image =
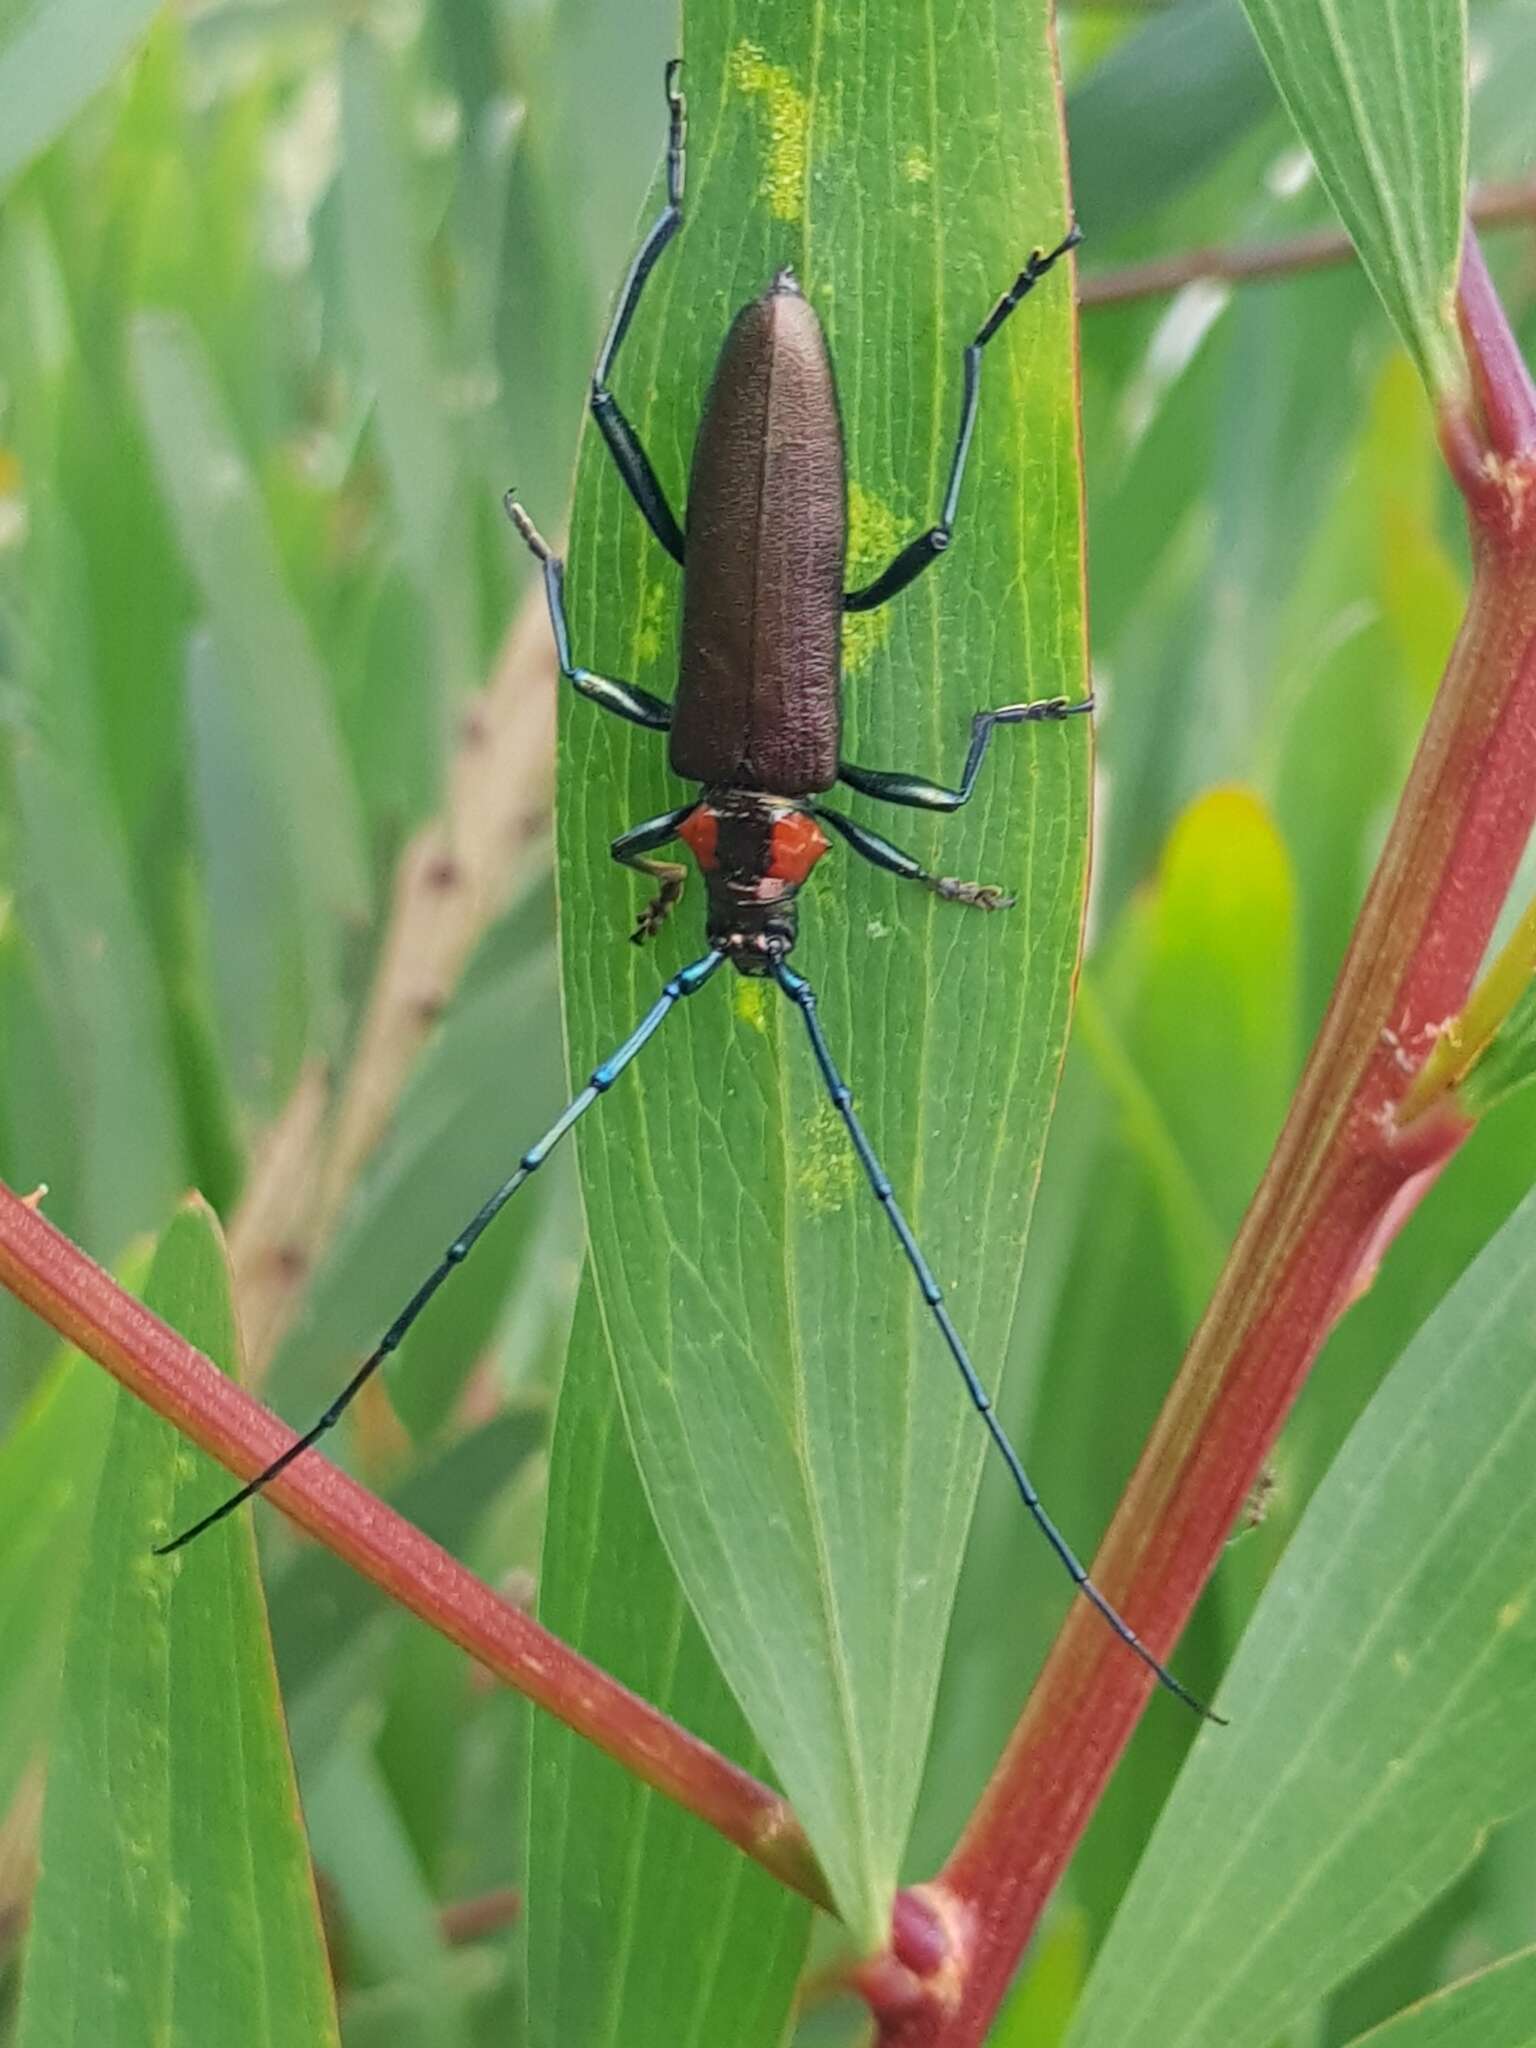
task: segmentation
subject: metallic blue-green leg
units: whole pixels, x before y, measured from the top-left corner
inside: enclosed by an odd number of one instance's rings
[[[667,203],[633,261],[593,375],[589,406],[624,483],[661,546],[680,564],[684,561],[684,536],[641,441],[607,386],[613,365],[653,267],[681,225],[686,153],[686,102],[677,84],[682,64],[674,59],[665,68],[665,88],[669,113],[667,153]]]
[[[1015,308],[1062,256],[1081,242],[1081,232],[1075,224],[1062,242],[1049,252],[1035,251],[1008,291],[1002,295],[963,354],[963,406],[938,523],[906,545],[875,580],[844,596],[844,610],[856,612],[875,610],[905,589],[948,548],[953,537],[959,498],[978,410],[982,351]]]
[[[563,592],[563,566],[518,500],[509,492],[503,500],[507,515],[542,568],[547,603],[561,674],[580,694],[607,711],[651,730],[669,730],[673,711],[669,703],[628,682],[602,676],[573,664]]]
[[[903,772],[865,769],[846,762],[839,762],[839,781],[871,797],[903,806],[952,813],[969,801],[996,727],[1029,722],[1057,722],[1094,710],[1092,695],[1073,701],[1059,697],[980,712],[973,717],[970,742],[959,785],[953,788]]]
[[[476,1212],[389,1327],[382,1339],[317,1422],[268,1466],[208,1514],[154,1551],[165,1556],[192,1541],[263,1489],[332,1428],[363,1387],[398,1347],[445,1280],[464,1260],[507,1202],[543,1163],[553,1149],[644,1048],[678,1000],[695,993],[723,963],[723,954],[713,950],[668,980],[652,1008],[619,1047],[593,1071],[585,1087],[571,1101],[544,1135],[523,1154],[515,1171]]]
[[[943,1300],[942,1293],[917,1244],[888,1179],[853,1108],[851,1094],[833,1058],[817,1014],[815,993],[810,984],[781,960],[772,969],[779,986],[801,1012],[830,1100],[843,1121],[872,1191],[882,1205],[971,1399],[1007,1466],[1021,1499],[1080,1592],[1096,1607],[1119,1638],[1141,1659],[1163,1686],[1204,1718],[1220,1721],[1166,1669],[1092,1583],[1087,1572],[1046,1509],[1001,1424]]]

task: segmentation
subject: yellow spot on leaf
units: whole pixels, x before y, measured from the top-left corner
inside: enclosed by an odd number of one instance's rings
[[[729,61],[729,82],[738,90],[764,100],[769,130],[760,195],[775,219],[794,222],[801,218],[808,156],[809,102],[786,67],[770,63],[760,47],[744,39],[735,46]]]
[[[766,1035],[768,1010],[768,981],[735,975],[732,982],[732,1006],[737,1019]]]
[[[797,1187],[805,1213],[815,1216],[832,1214],[843,1207],[853,1191],[854,1162],[839,1115],[830,1105],[823,1105],[804,1129],[802,1155],[797,1176]]]
[[[636,648],[640,662],[649,663],[658,660],[663,652],[662,632],[667,596],[666,588],[661,582],[647,583],[642,599],[640,620],[636,638]]]
[[[1514,1628],[1525,1616],[1527,1600],[1523,1597],[1507,1603],[1500,1609],[1497,1618],[1497,1626],[1504,1631]]]
[[[873,578],[898,551],[903,535],[893,510],[882,498],[850,479],[848,497],[849,527],[849,558],[848,587],[855,588]],[[887,612],[849,613],[844,620],[844,668],[851,672],[859,668],[887,638],[889,628]]]
[[[933,177],[933,165],[926,153],[914,145],[908,151],[904,159],[902,167],[904,176],[912,183],[926,183]]]

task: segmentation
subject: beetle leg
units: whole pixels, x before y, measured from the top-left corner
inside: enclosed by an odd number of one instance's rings
[[[316,1423],[279,1453],[266,1467],[193,1524],[154,1549],[159,1557],[175,1552],[258,1493],[331,1430],[368,1381],[388,1362],[440,1288],[467,1258],[496,1217],[579,1120],[606,1093],[651,1040],[677,1002],[697,992],[722,965],[725,956],[715,948],[669,979],[648,1011],[625,1040],[601,1063],[540,1139],[524,1152],[513,1173],[481,1205],[390,1325],[385,1334]]]
[[[632,262],[592,378],[589,404],[622,480],[661,546],[681,565],[684,558],[684,536],[641,441],[608,387],[613,365],[653,267],[681,225],[685,176],[686,102],[677,82],[681,67],[679,59],[666,65],[665,85],[669,114],[667,153],[667,203]]]
[[[905,546],[875,579],[844,596],[844,610],[859,613],[877,608],[906,588],[948,548],[953,535],[959,497],[977,414],[982,351],[1011,313],[1055,263],[1082,239],[1075,222],[1067,236],[1050,252],[1034,251],[1011,287],[1000,298],[963,354],[963,403],[943,501],[938,522]]]
[[[655,849],[676,838],[680,827],[697,807],[696,798],[667,813],[634,826],[611,842],[612,859],[653,877],[660,885],[657,894],[644,908],[631,938],[638,945],[657,934],[683,893],[687,871],[682,863],[647,858]]]
[[[1073,701],[1059,697],[980,712],[973,717],[970,742],[959,785],[953,788],[903,772],[866,769],[844,761],[839,763],[839,781],[871,797],[903,806],[952,813],[969,801],[993,733],[998,726],[1030,722],[1059,721],[1094,709],[1092,695]]]
[[[596,674],[572,663],[563,592],[563,562],[555,555],[520,503],[509,492],[504,501],[508,516],[541,566],[560,672],[580,694],[610,712],[651,730],[669,730],[673,708],[665,701],[629,682]]]
[[[915,858],[870,829],[824,806],[816,805],[813,814],[830,826],[858,853],[875,866],[902,879],[919,882],[942,899],[990,911],[1012,906],[1017,899],[998,886],[937,876],[924,869]]]

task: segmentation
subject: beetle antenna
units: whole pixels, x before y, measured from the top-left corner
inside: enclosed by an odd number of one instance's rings
[[[842,1120],[874,1194],[881,1203],[975,1407],[1008,1468],[1020,1497],[1080,1592],[1095,1606],[1115,1633],[1153,1673],[1160,1684],[1203,1718],[1225,1726],[1224,1719],[1201,1702],[1161,1663],[1091,1581],[1087,1571],[1044,1506],[995,1411],[943,1300],[943,1295],[894,1196],[893,1189],[852,1106],[852,1095],[832,1056],[817,1013],[817,998],[809,982],[780,959],[772,966],[775,980],[801,1013],[831,1102]]]
[[[542,1137],[524,1153],[512,1175],[483,1203],[387,1330],[383,1338],[315,1424],[256,1475],[207,1514],[153,1552],[164,1557],[186,1545],[252,1498],[332,1428],[361,1390],[400,1345],[421,1313],[449,1276],[464,1260],[507,1202],[539,1168],[557,1144],[607,1090],[656,1033],[676,1002],[700,989],[723,963],[724,953],[714,949],[670,979],[637,1027],[596,1069]]]

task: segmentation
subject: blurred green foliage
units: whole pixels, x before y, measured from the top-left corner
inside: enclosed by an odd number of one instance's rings
[[[511,481],[554,527],[568,498],[586,375],[657,159],[656,81],[677,29],[660,0],[419,0],[344,11],[301,0],[218,0],[155,20],[129,57],[114,42],[132,11],[57,0],[59,36],[76,58],[12,126],[0,235],[0,1170],[100,1258],[120,1266],[196,1184],[229,1221],[253,1187],[288,1192],[271,1133],[305,1131],[296,1103],[354,1071],[403,851],[444,802],[467,706],[492,674],[528,580],[498,507]],[[1086,311],[1081,332],[1100,779],[1089,961],[1030,1244],[1003,1405],[1054,1510],[1091,1551],[1163,1393],[1285,1106],[1458,615],[1466,570],[1458,503],[1438,470],[1427,403],[1363,276],[1343,269]],[[528,1714],[260,1516],[278,1669],[326,1907],[346,2044],[549,2040],[547,2014],[525,2035],[523,1935],[500,1927],[467,1940],[442,1907],[524,1883]],[[302,1418],[562,1096],[548,858],[537,837],[329,1222],[317,1270],[299,1272],[268,1367],[271,1398]],[[1167,8],[1085,6],[1061,24],[1085,276],[1202,245],[1266,241],[1331,219],[1234,3],[1183,0]],[[582,1256],[569,1163],[551,1169],[427,1321],[395,1376],[395,1413],[370,1411],[342,1449],[361,1472],[492,1577],[534,1568],[545,1509],[541,1447]],[[9,2040],[45,1760],[108,1420],[94,1375],[56,1362],[45,1332],[0,1301],[0,1938]],[[1265,1519],[1234,1544],[1180,1650],[1182,1675],[1210,1690],[1317,1486],[1390,1365],[1536,1180],[1536,1095],[1501,1100],[1407,1227],[1373,1290],[1335,1334],[1276,1453]],[[908,1871],[931,1873],[978,1793],[1068,1597],[1004,1484],[987,1472],[962,1579]],[[1402,1903],[1385,1944],[1291,2026],[1285,2044],[1343,2044],[1429,1990],[1536,1942],[1536,1829],[1515,1811],[1439,1895]],[[999,2040],[1060,2041],[1191,1737],[1176,1709],[1155,1702],[1048,1918]],[[1472,10],[1473,178],[1526,171],[1536,6],[1491,0]],[[573,1416],[593,1445],[556,1456],[550,1540],[600,1576],[603,1524],[582,1480],[612,1453],[613,1406],[585,1381]],[[622,1899],[620,1959],[702,1966],[594,1861],[579,1912]],[[705,1651],[680,1607],[628,1655],[660,1694]],[[803,1927],[770,1922],[743,1887],[729,1911],[758,1916],[757,1984],[787,1985]],[[300,1185],[245,1242],[280,1267],[315,1196]],[[557,1944],[536,1933],[531,1973],[556,2011],[589,2012]],[[1528,343],[1532,278],[1515,235],[1489,252]],[[33,16],[0,7],[0,89],[24,77]],[[707,1853],[638,1802],[628,1835],[678,1862]],[[858,2014],[834,2003],[804,2015],[801,2048],[857,2040]],[[722,1743],[748,1740],[710,1671]],[[901,322],[904,278],[864,318]],[[323,1178],[324,1143],[293,1153]]]

